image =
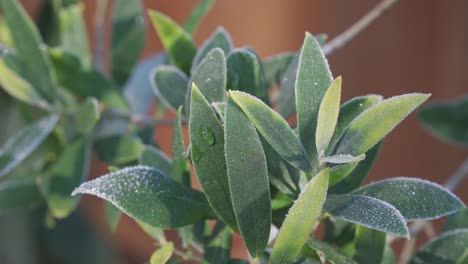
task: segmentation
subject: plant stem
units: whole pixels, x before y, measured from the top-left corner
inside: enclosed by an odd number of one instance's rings
[[[383,0],[371,10],[362,17],[350,27],[346,30],[324,45],[323,49],[324,55],[330,55],[335,51],[343,47],[353,40],[356,36],[371,25],[375,21],[379,18],[395,4],[399,1],[397,0]]]
[[[104,26],[105,20],[106,8],[108,5],[108,0],[100,0],[96,2],[97,7],[95,11],[94,20],[94,31],[95,39],[96,47],[95,45],[94,63],[96,68],[103,71],[104,67],[104,36],[105,30]]]
[[[462,182],[468,174],[468,157],[462,164],[448,180],[444,185],[445,188],[451,191],[454,191]]]

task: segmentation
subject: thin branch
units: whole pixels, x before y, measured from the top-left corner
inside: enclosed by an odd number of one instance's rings
[[[164,119],[152,118],[148,116],[144,115],[140,115],[128,112],[120,109],[107,107],[103,105],[101,105],[101,112],[115,117],[119,117],[125,119],[126,119],[130,122],[140,126],[148,126],[152,125],[155,126],[170,126],[174,124],[176,120],[170,119]]]
[[[104,27],[106,11],[108,4],[108,0],[100,0],[96,2],[97,7],[95,11],[94,20],[95,49],[94,60],[95,67],[103,72],[104,66],[104,51],[105,47],[104,43],[105,25]]]
[[[445,188],[451,191],[453,191],[462,183],[466,176],[468,176],[468,157],[462,164],[448,180],[444,185]]]
[[[324,45],[323,49],[324,55],[329,55],[348,44],[352,40],[360,33],[371,25],[375,21],[383,15],[387,11],[399,1],[397,0],[383,0],[376,6],[350,27],[326,44]]]

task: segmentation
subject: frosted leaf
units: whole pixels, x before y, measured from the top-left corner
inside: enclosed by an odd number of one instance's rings
[[[362,154],[358,156],[354,156],[345,154],[340,154],[331,156],[325,157],[324,157],[319,161],[323,162],[336,164],[340,164],[353,163],[364,160],[366,156],[365,154]]]

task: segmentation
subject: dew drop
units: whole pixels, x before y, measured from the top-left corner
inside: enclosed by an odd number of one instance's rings
[[[193,141],[192,143],[192,147],[191,145],[192,151],[191,156],[194,163],[198,163],[199,161],[203,156],[203,154],[198,146],[193,144]]]
[[[202,137],[205,143],[210,146],[215,144],[216,143],[215,136],[211,128],[207,127],[205,127],[202,131]]]

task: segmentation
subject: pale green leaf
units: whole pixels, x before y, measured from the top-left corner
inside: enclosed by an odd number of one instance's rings
[[[367,228],[357,224],[354,242],[354,250],[355,252],[353,258],[357,263],[381,263],[383,259],[384,252],[386,244],[386,236],[384,232],[379,231]]]
[[[77,3],[61,9],[59,12],[60,44],[60,47],[64,50],[78,57],[82,61],[83,65],[87,66],[91,65],[92,60],[89,48],[88,38],[87,34],[86,27],[83,17],[84,6],[83,3]]]
[[[190,35],[174,21],[167,16],[157,11],[150,10],[149,13],[152,23],[155,28],[168,56],[170,62],[187,74],[190,72],[192,60],[196,52],[196,48]]]
[[[67,147],[53,166],[47,174],[49,182],[48,186],[47,199],[48,206],[52,215],[56,218],[61,219],[70,215],[76,207],[78,203],[78,197],[71,196],[72,191],[79,186],[88,174],[90,159],[90,140],[89,136],[84,136],[69,144]]]
[[[186,32],[187,32],[192,35],[194,35],[198,27],[202,20],[211,9],[213,5],[214,1],[212,0],[200,0],[198,4],[194,7],[190,15],[186,21],[183,26]]]
[[[321,241],[314,239],[308,239],[307,241],[307,245],[312,248],[320,252],[325,258],[325,259],[331,263],[336,264],[351,264],[362,263],[360,262],[356,262],[351,259],[338,250],[339,249],[334,248],[330,245]],[[364,263],[366,262],[361,262]]]
[[[227,31],[222,27],[218,27],[214,33],[206,40],[198,50],[196,54],[193,59],[191,70],[192,73],[195,68],[206,56],[209,52],[215,48],[219,48],[223,51],[225,55],[229,54],[233,47],[231,37]]]
[[[331,215],[337,218],[373,229],[393,234],[400,237],[409,237],[409,232],[404,218],[401,214],[395,207],[388,203],[374,198],[361,195],[355,195],[344,194],[340,195],[329,195],[324,205],[324,210]]]
[[[450,102],[442,102],[430,104],[420,109],[417,114],[419,120],[427,130],[437,137],[447,142],[455,143],[459,145],[468,146],[468,96],[465,95]]]
[[[349,154],[355,156],[365,153],[381,140],[417,107],[427,100],[430,95],[426,94],[419,94],[415,93],[392,97],[385,100],[369,108],[363,112],[348,125],[343,134],[336,147],[335,154]]]
[[[397,264],[397,258],[393,249],[387,242],[384,249],[383,258],[381,264]]]
[[[143,146],[141,142],[138,138],[132,136],[126,135],[118,136],[118,135],[100,139],[95,142],[94,147],[97,154],[98,158],[112,165],[116,165],[128,163],[137,160],[142,152]]]
[[[169,175],[172,173],[172,160],[164,154],[161,150],[149,145],[145,145],[139,157],[139,164],[155,168],[163,172],[164,174]]]
[[[139,56],[145,44],[145,37],[146,29],[143,11],[143,5],[141,0],[134,1],[120,0],[116,0],[114,6],[112,20],[112,37],[111,58],[112,76],[120,86],[126,82],[139,58]]]
[[[46,138],[55,126],[58,120],[58,116],[54,115],[50,115],[31,124],[23,128],[5,142],[0,149],[0,178],[8,174],[36,149]]]
[[[179,107],[184,105],[185,97],[187,92],[188,78],[184,73],[177,68],[173,66],[165,65],[157,67],[152,77],[153,79],[152,86],[153,90],[158,97],[161,98],[163,103],[168,107],[174,111],[176,111]]]
[[[372,183],[361,188],[355,191],[354,194],[367,196],[382,200],[391,204],[399,210],[406,220],[410,221],[417,220],[419,221],[436,219],[455,212],[464,207],[463,202],[453,194],[439,185],[435,183],[420,179],[400,177],[393,178]]]
[[[316,139],[315,137],[316,133],[317,122],[319,107],[323,97],[333,80],[327,61],[323,54],[320,45],[310,33],[306,33],[305,39],[300,53],[295,85],[296,103],[297,117],[299,137],[307,153],[310,160],[315,162],[317,158],[315,145]],[[351,153],[342,153],[346,155]],[[316,166],[316,164],[311,165]]]
[[[230,94],[233,99],[255,126],[272,147],[287,161],[297,168],[307,172],[311,171],[311,166],[304,149],[294,132],[289,126],[287,122],[275,111],[270,108],[260,100],[246,93],[237,91],[231,91]]]
[[[319,107],[317,122],[316,135],[316,145],[317,153],[319,158],[324,155],[327,149],[334,132],[337,121],[340,108],[341,92],[342,79],[338,76],[332,83],[325,93]]]
[[[315,176],[305,187],[299,197],[289,211],[289,212],[282,225],[273,248],[270,260],[271,264],[290,263],[299,254],[306,241],[313,229],[314,225],[321,213],[323,204],[325,202],[328,184],[329,169],[324,169]]]
[[[104,205],[104,209],[105,215],[111,231],[114,232],[115,232],[119,222],[121,218],[122,213],[119,209],[109,202],[105,202]]]
[[[140,221],[136,221],[137,225],[149,236],[160,243],[166,243],[166,239],[165,234],[163,229],[157,228]]]
[[[193,85],[191,91],[191,114],[189,123],[189,130],[191,146],[191,158],[197,177],[208,200],[213,209],[223,222],[234,230],[237,230],[237,223],[232,206],[228,180],[227,170],[224,152],[225,145],[223,128],[217,119],[210,105],[195,85]]]
[[[199,220],[213,217],[213,213],[210,208],[203,193],[190,189],[175,181],[171,178],[152,168],[144,166],[134,166],[98,178],[84,183],[81,186],[74,190],[72,195],[83,194],[91,194],[108,201],[128,215],[137,220],[158,228],[175,228],[192,224]]]
[[[335,155],[321,158],[320,161],[320,162],[327,163],[338,164],[355,163],[364,160],[366,156],[363,154],[360,155],[355,157],[350,155],[342,154],[337,154],[339,155]]]
[[[172,255],[174,250],[174,246],[172,242],[168,242],[158,249],[153,253],[150,259],[150,264],[165,264],[169,260]]]
[[[229,96],[226,111],[224,130],[225,138],[225,151],[228,175],[233,207],[240,232],[250,254],[255,258],[261,257],[267,245],[270,231],[271,221],[271,205],[266,160],[261,141],[254,126],[244,114],[234,101]]]
[[[415,256],[411,259],[410,264],[456,264],[458,260],[465,257],[465,255],[468,243],[468,229],[457,229],[452,231],[447,232],[433,240],[424,245],[417,251]]]

